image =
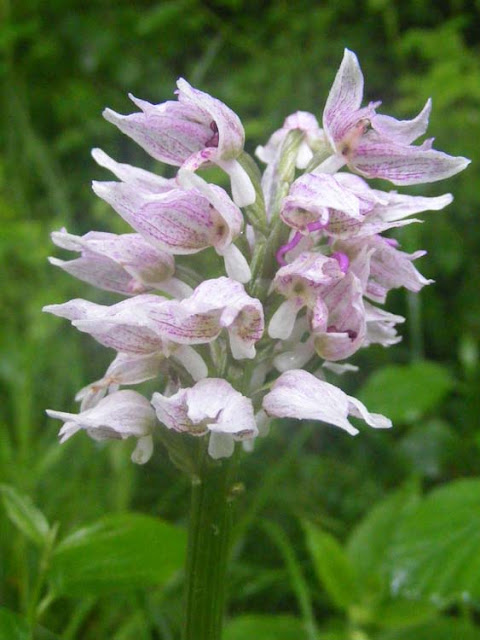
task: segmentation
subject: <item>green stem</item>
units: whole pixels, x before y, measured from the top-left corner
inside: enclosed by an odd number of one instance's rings
[[[226,573],[229,548],[233,506],[231,481],[233,458],[220,461],[212,461],[206,452],[199,476],[192,481],[192,494],[186,572],[186,588],[185,621],[183,640],[221,640],[226,590]]]

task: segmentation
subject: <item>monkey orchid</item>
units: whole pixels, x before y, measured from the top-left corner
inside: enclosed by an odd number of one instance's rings
[[[110,233],[90,231],[83,236],[76,236],[64,230],[52,233],[52,240],[58,247],[81,253],[81,257],[68,261],[53,258],[49,258],[50,263],[59,267],[70,274],[101,289],[127,295],[133,295],[157,289],[178,297],[185,297],[191,293],[191,288],[181,281],[173,277],[175,265],[173,256],[149,243],[139,234],[126,234],[118,235]]]
[[[238,392],[226,380],[209,378],[199,382],[192,388],[182,389],[172,396],[167,397],[159,393],[153,393],[152,404],[156,411],[158,418],[167,428],[197,436],[209,435],[208,451],[210,456],[215,459],[232,456],[235,440],[252,439],[259,433],[253,411],[253,406],[250,400]]]
[[[348,415],[363,419],[369,426],[376,428],[391,428],[391,421],[380,414],[369,413],[365,406],[357,399],[347,395],[335,386],[328,383],[303,370],[291,370],[281,374],[263,401],[263,408],[270,417],[291,418],[307,420],[318,420],[342,428],[352,435],[356,435],[359,431],[348,420]]]
[[[46,411],[50,417],[63,420],[64,424],[60,431],[61,442],[65,441],[82,428],[93,440],[122,439],[136,437],[138,441],[131,460],[139,464],[145,464],[150,458],[153,451],[153,444],[152,433],[157,422],[154,411],[150,403],[143,395],[131,390],[123,390],[111,394],[100,400],[95,407],[82,411],[78,414],[50,410]]]
[[[237,159],[243,150],[245,135],[241,121],[235,113],[219,100],[194,88],[182,78],[177,81],[177,91],[178,101],[169,101],[156,105],[129,95],[131,99],[141,112],[125,116],[108,109],[103,112],[105,118],[134,140],[153,157],[158,160],[174,166],[181,166],[195,171],[203,165],[216,164],[230,176],[233,198],[238,206],[247,206],[255,201],[255,192],[250,179]]]
[[[177,186],[162,193],[154,193],[138,187],[135,183],[123,182],[93,182],[93,188],[96,194],[107,202],[137,231],[150,243],[164,251],[179,255],[188,255],[212,247],[224,258],[227,272],[230,276],[247,283],[251,275],[246,259],[233,243],[234,239],[240,234],[243,224],[243,217],[240,210],[232,201],[223,189],[215,185],[211,185],[189,172],[182,172],[178,178],[187,187]]]
[[[469,164],[469,160],[462,157],[453,157],[431,148],[432,141],[428,140],[419,146],[411,145],[414,141],[426,132],[432,102],[428,100],[422,111],[412,120],[401,121],[388,116],[376,114],[376,109],[381,103],[372,101],[367,107],[362,107],[364,79],[356,55],[346,48],[343,59],[327,100],[323,115],[323,130],[334,154],[317,168],[317,172],[333,173],[346,164],[354,171],[368,178],[384,178],[397,185],[408,185],[432,182],[447,178],[461,171]]]

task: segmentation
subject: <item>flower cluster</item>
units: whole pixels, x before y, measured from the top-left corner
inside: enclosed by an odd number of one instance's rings
[[[96,148],[92,154],[97,163],[114,174],[116,181],[93,183],[93,188],[133,229],[124,235],[93,231],[79,237],[62,230],[51,234],[56,246],[81,254],[69,262],[51,257],[51,262],[71,274],[102,289],[127,297],[109,307],[80,299],[47,306],[44,310],[70,320],[74,326],[117,353],[103,377],[78,392],[79,414],[49,411],[50,416],[65,421],[60,433],[62,442],[82,428],[95,440],[133,437],[139,440],[131,459],[142,464],[152,455],[154,435],[166,429],[204,438],[211,458],[230,456],[238,439],[248,447],[273,417],[319,420],[357,434],[348,416],[360,418],[375,429],[392,426],[387,417],[370,413],[364,405],[325,380],[325,370],[338,374],[356,367],[344,361],[369,344],[393,345],[400,339],[394,327],[405,319],[381,308],[390,290],[401,286],[416,293],[428,282],[412,263],[425,252],[406,253],[384,232],[418,221],[410,216],[428,210],[440,210],[452,201],[450,194],[433,197],[412,196],[372,188],[364,178],[382,178],[400,186],[431,182],[454,175],[466,167],[469,161],[432,149],[432,140],[411,144],[425,133],[431,106],[429,101],[415,119],[402,121],[377,113],[379,102],[362,107],[363,78],[356,56],[347,49],[324,108],[322,128],[311,113],[297,112],[255,153],[266,166],[263,176],[244,150],[244,130],[239,117],[220,101],[178,80],[177,100],[156,105],[131,97],[140,111],[126,116],[107,109],[103,115],[157,160],[178,167],[176,178],[166,179],[136,167],[118,163]],[[187,255],[213,249],[220,258],[217,276],[207,279],[189,266]],[[230,192],[199,177],[197,170],[214,165],[229,175]],[[158,391],[149,399],[137,391],[119,388],[157,379]]]

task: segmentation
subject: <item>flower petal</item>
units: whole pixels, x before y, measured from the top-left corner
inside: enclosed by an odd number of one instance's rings
[[[369,425],[377,427],[384,427],[391,426],[391,422],[387,418],[374,414],[370,414],[364,406],[354,398],[347,395],[335,386],[321,380],[309,373],[302,370],[291,370],[282,374],[273,385],[272,390],[264,397],[263,408],[272,417],[284,417],[319,420],[342,428],[352,435],[359,432],[348,420],[349,414],[363,418]]]
[[[400,145],[383,138],[367,135],[360,141],[351,164],[352,168],[369,178],[384,178],[398,185],[409,185],[433,182],[453,176],[467,167],[470,162],[467,158],[450,156],[442,152],[421,147]]]
[[[430,97],[421,112],[412,120],[405,120],[401,121],[387,115],[375,114],[371,121],[372,127],[381,135],[395,142],[408,145],[414,141],[419,137],[425,134],[428,124],[432,104]]]
[[[357,57],[352,51],[345,49],[342,62],[330,91],[323,114],[323,126],[332,148],[336,149],[336,141],[341,139],[350,126],[352,113],[360,108],[363,97],[364,80]]]

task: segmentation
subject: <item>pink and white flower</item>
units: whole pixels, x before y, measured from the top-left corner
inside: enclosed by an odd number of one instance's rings
[[[82,253],[80,258],[68,261],[53,258],[49,258],[50,263],[55,265],[74,276],[99,288],[126,295],[134,295],[155,289],[159,289],[176,297],[184,297],[193,291],[188,285],[173,277],[175,265],[173,256],[149,243],[139,234],[117,234],[91,231],[83,236],[72,235],[64,229],[52,233],[52,241],[61,248]]]
[[[343,278],[344,274],[337,260],[319,253],[304,252],[291,263],[280,268],[277,272],[273,281],[271,289],[287,298],[273,315],[269,324],[268,332],[271,338],[287,339],[292,332],[296,318],[301,309],[305,307],[312,309],[316,306],[318,298],[322,296],[322,292],[326,291],[330,285]]]
[[[358,264],[357,255],[368,253],[370,257],[369,264],[369,271],[365,289],[365,296],[376,302],[385,303],[387,294],[391,289],[403,287],[414,292],[418,292],[426,285],[430,284],[434,281],[424,278],[413,265],[413,261],[425,255],[426,251],[418,251],[412,254],[408,254],[398,249],[395,241],[375,234],[369,237],[335,242],[333,246],[337,250],[346,254],[352,260],[354,264]]]
[[[288,196],[284,198],[280,215],[285,224],[305,235],[319,230],[329,236],[346,238],[370,236],[392,228],[406,225],[419,220],[405,219],[414,214],[429,210],[439,210],[451,203],[452,197],[449,193],[438,197],[412,196],[372,189],[361,177],[345,172],[341,172],[334,175],[323,173],[315,173],[305,174],[292,183]]]
[[[135,183],[123,182],[93,182],[92,186],[96,194],[107,202],[137,231],[150,243],[156,247],[171,254],[186,255],[196,253],[212,246],[220,256],[224,257],[227,274],[246,283],[250,278],[250,272],[247,261],[233,243],[234,239],[240,234],[243,226],[243,217],[241,212],[221,187],[208,184],[200,178],[188,172],[182,172],[179,177],[176,187],[161,193],[154,193],[138,187]],[[178,181],[187,187],[179,186]]]
[[[46,306],[43,310],[52,314],[69,319],[76,328],[89,334],[102,345],[115,349],[119,353],[128,354],[141,358],[147,355],[157,354],[165,358],[172,357],[182,364],[196,381],[207,376],[207,368],[201,356],[186,344],[173,340],[173,332],[166,335],[161,333],[158,326],[151,322],[150,315],[153,311],[170,301],[163,297],[149,294],[143,294],[110,306],[101,305],[81,299],[75,299],[63,304]]]
[[[96,406],[103,397],[118,390],[120,386],[135,385],[156,378],[165,363],[165,357],[160,351],[149,354],[142,354],[118,353],[102,378],[86,386],[76,394],[75,400],[81,403],[80,407],[82,411]],[[199,378],[206,377],[206,370],[205,368]]]
[[[381,102],[372,103],[362,108],[364,78],[357,59],[354,53],[346,49],[344,55],[327,100],[323,115],[323,128],[334,154],[317,168],[316,172],[334,172],[346,164],[353,170],[369,178],[383,178],[399,185],[408,185],[431,182],[447,178],[461,171],[469,164],[469,160],[462,157],[453,157],[431,148],[431,140],[415,147],[411,143],[426,132],[431,105],[429,100],[422,111],[412,120],[400,121],[391,117],[377,114],[376,109]]]
[[[107,396],[99,401],[96,406],[76,414],[52,410],[47,410],[47,414],[51,417],[65,422],[59,433],[60,441],[64,442],[77,432],[83,429],[94,440],[137,438],[137,445],[131,457],[133,462],[144,465],[150,458],[153,451],[153,443],[152,434],[157,424],[155,413],[147,399],[137,392],[130,390],[122,390]]]
[[[297,130],[303,133],[302,140],[297,151],[295,163],[296,167],[300,169],[305,169],[313,157],[315,150],[321,145],[325,145],[325,137],[323,132],[319,126],[317,119],[313,114],[303,111],[299,111],[292,114],[286,118],[282,127],[273,133],[265,146],[258,146],[255,153],[259,159],[267,165],[274,162],[281,147],[289,131]]]
[[[366,408],[359,400],[344,393],[338,387],[317,378],[308,372],[301,370],[291,370],[280,375],[263,401],[263,408],[269,416],[281,418],[293,418],[303,420],[318,420],[342,428],[352,435],[356,435],[359,431],[348,420],[349,415],[362,419],[370,426],[376,428],[391,428],[391,421],[382,415],[368,412]]]
[[[194,171],[206,164],[217,164],[230,176],[233,198],[239,207],[254,203],[255,192],[249,177],[237,159],[243,150],[245,136],[243,127],[237,115],[222,102],[208,94],[194,88],[182,78],[177,81],[177,90],[178,101],[169,101],[157,105],[129,96],[141,112],[125,116],[108,109],[103,112],[105,118],[134,140],[154,158],[171,165],[184,167]]]
[[[262,337],[264,326],[263,307],[259,300],[251,297],[247,294],[242,284],[225,277],[205,281],[198,286],[190,297],[180,301],[172,300],[156,306],[149,307],[147,311],[150,326],[166,339],[179,344],[190,345],[208,343],[216,339],[225,328],[228,333],[233,359],[255,358],[255,343]]]
[[[157,393],[153,393],[152,402],[158,418],[167,428],[197,436],[203,436],[209,434],[208,450],[211,457],[215,459],[232,456],[235,441],[256,438],[258,430],[251,401],[237,391],[225,380],[218,378],[208,378],[197,383],[194,387],[180,390],[170,397]]]
[[[262,177],[244,150],[244,129],[237,115],[218,100],[178,80],[178,100],[156,105],[131,97],[141,111],[124,116],[107,109],[103,115],[155,158],[179,168],[175,177],[168,179],[114,160],[97,148],[91,153],[98,164],[112,172],[119,181],[93,182],[94,192],[111,205],[136,232],[119,235],[94,231],[79,237],[62,230],[51,235],[57,246],[81,254],[71,261],[50,258],[51,262],[80,279],[128,298],[110,307],[80,299],[45,307],[45,311],[69,319],[75,327],[118,352],[103,376],[76,394],[81,404],[79,415],[49,410],[49,415],[65,421],[60,433],[62,442],[82,428],[94,439],[137,437],[138,443],[132,459],[143,464],[151,455],[157,418],[170,430],[206,438],[205,447],[214,459],[231,456],[238,439],[251,451],[255,436],[275,417],[322,420],[354,434],[358,432],[348,417],[360,418],[376,429],[392,426],[386,417],[369,412],[362,403],[323,380],[325,368],[336,375],[356,368],[345,360],[371,343],[389,347],[400,340],[395,327],[405,319],[375,305],[385,303],[389,290],[400,287],[415,292],[430,282],[412,264],[425,252],[403,253],[395,240],[380,236],[386,230],[416,222],[415,213],[442,209],[453,200],[450,194],[427,198],[372,189],[364,178],[383,178],[401,186],[435,181],[459,173],[470,161],[434,150],[430,139],[418,145],[412,144],[426,132],[431,105],[429,100],[415,119],[402,121],[377,113],[380,102],[363,105],[363,77],[356,56],[347,49],[326,102],[322,130],[313,114],[300,111],[290,115],[257,154],[267,165]],[[211,248],[223,259],[224,266],[208,265],[208,279],[202,279],[201,268],[188,266],[186,256]],[[206,182],[195,172],[215,165],[230,175],[232,198],[221,187]],[[118,389],[158,378],[161,392],[154,393],[152,403],[135,391]],[[174,449],[181,467],[190,467],[177,451],[174,436],[165,439]],[[243,238],[244,220],[240,207],[254,204],[245,211],[249,223]],[[192,289],[173,276],[180,274],[196,288]],[[269,320],[268,337],[264,337],[264,313]],[[313,172],[298,176],[297,170],[314,168]],[[158,289],[170,297],[151,294]],[[316,376],[301,369],[307,365]],[[347,167],[356,174],[338,170]]]

